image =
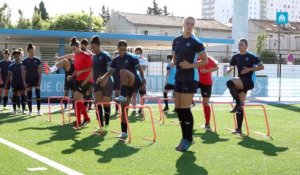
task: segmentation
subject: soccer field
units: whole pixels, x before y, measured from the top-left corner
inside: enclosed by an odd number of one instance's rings
[[[141,139],[144,136],[151,136],[151,124],[147,112],[145,121],[141,121],[141,116],[128,116],[132,133],[132,142],[128,144],[117,140],[114,133],[105,132],[103,137],[91,134],[97,125],[94,111],[90,111],[92,122],[82,129],[77,131],[72,128],[72,124],[60,125],[61,117],[60,113],[53,114],[51,124],[46,120],[48,115],[36,116],[11,115],[3,112],[0,113],[0,137],[83,174],[126,175],[153,174],[157,175],[178,174],[186,175],[193,174],[233,174],[300,174],[300,105],[266,105],[273,140],[257,135],[254,131],[265,132],[264,118],[261,110],[257,108],[247,109],[247,118],[249,123],[250,137],[242,137],[231,134],[226,128],[233,128],[233,120],[228,105],[217,105],[215,108],[218,133],[203,130],[197,125],[204,122],[203,113],[199,106],[193,108],[195,122],[194,143],[187,152],[183,153],[175,151],[175,147],[179,143],[181,136],[180,127],[170,121],[177,120],[177,115],[171,112],[166,115],[166,120],[164,124],[156,123],[155,127],[157,134],[157,139],[155,143]],[[63,172],[0,143],[0,170],[0,175],[31,174],[64,174]],[[109,129],[120,129],[120,120],[113,115]],[[155,118],[159,117],[157,105],[151,105]],[[31,171],[27,168],[48,168],[40,171]],[[48,109],[43,107],[44,112]],[[73,122],[76,117],[72,117]]]

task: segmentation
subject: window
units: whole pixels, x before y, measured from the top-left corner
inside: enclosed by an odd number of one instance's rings
[[[300,48],[300,37],[295,37],[296,41],[296,50],[299,50]]]

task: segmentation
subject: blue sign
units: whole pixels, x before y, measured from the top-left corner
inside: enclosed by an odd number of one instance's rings
[[[276,23],[280,25],[283,24],[287,24],[288,22],[288,12],[277,12],[276,15]]]

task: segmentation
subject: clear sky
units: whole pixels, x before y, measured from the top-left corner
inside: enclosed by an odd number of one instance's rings
[[[43,1],[50,16],[54,16],[57,14],[62,14],[70,12],[81,12],[82,10],[88,12],[91,7],[95,15],[100,12],[102,5],[104,5],[115,11],[127,12],[136,13],[146,13],[147,7],[152,5],[152,0],[43,0]],[[162,9],[165,4],[168,8],[168,12],[173,12],[174,16],[193,16],[199,18],[201,17],[201,0],[156,0],[156,1]],[[21,9],[24,13],[25,17],[31,18],[33,11],[34,5],[38,5],[41,0],[0,0],[1,7],[3,3],[6,2],[12,10],[12,20],[17,22],[18,16],[18,9]]]

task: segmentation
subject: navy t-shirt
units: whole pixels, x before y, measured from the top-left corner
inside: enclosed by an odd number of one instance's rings
[[[3,61],[0,61],[1,76],[1,77],[5,85],[5,83],[7,78],[9,66],[12,62],[11,61],[7,61],[1,60]]]
[[[139,65],[139,61],[137,56],[133,54],[129,53],[125,53],[127,54],[123,57],[118,56],[112,60],[111,67],[111,69],[115,70],[118,74],[121,69],[126,69],[133,73],[136,77],[137,75],[138,77],[137,68]]]
[[[261,63],[261,61],[256,55],[251,52],[247,51],[247,53],[243,55],[239,53],[234,55],[231,60],[230,63],[231,66],[236,66],[238,70],[238,77],[243,78],[248,78],[253,80],[254,81],[256,77],[255,72],[251,71],[249,73],[245,74],[241,74],[241,70],[242,71],[244,67],[250,68],[254,67],[260,63]]]
[[[36,57],[30,58],[28,57],[23,60],[22,64],[25,68],[26,74],[26,81],[37,81],[39,78],[38,68],[41,64],[40,58]]]
[[[112,59],[109,53],[105,51],[101,51],[101,52],[102,53],[93,55],[93,78],[95,83],[99,76],[103,76],[104,74],[108,72],[108,66],[110,66]]]
[[[186,69],[182,69],[179,65],[179,63],[184,61],[185,60],[190,63],[194,63],[198,61],[197,60],[200,54],[201,54],[206,51],[205,50],[204,46],[200,40],[194,35],[188,38],[184,38],[183,35],[177,37],[173,40],[172,47],[173,54],[175,54],[176,58],[176,75],[175,77],[176,81],[188,81],[192,80],[197,81],[199,80],[198,69],[196,68]]]
[[[23,83],[22,75],[22,71],[21,69],[22,63],[19,63],[19,64],[15,62],[13,62],[9,67],[9,72],[13,73],[12,74],[11,86],[14,87],[12,86],[22,85]]]

